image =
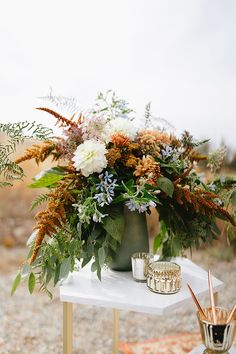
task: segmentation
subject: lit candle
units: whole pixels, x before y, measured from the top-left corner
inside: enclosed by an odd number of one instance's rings
[[[133,277],[135,281],[142,282],[146,282],[146,269],[149,263],[154,260],[154,256],[148,253],[142,252],[138,253],[133,254],[131,258],[132,262],[132,267]]]

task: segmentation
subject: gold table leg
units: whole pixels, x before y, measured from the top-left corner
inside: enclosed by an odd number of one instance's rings
[[[113,350],[113,354],[118,354],[119,352],[119,319],[120,311],[116,309],[113,309]]]
[[[63,303],[63,354],[72,354],[72,341],[73,333],[72,329],[73,325],[73,307],[72,303],[64,302]]]

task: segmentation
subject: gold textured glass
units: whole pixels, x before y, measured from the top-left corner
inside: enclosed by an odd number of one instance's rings
[[[151,291],[162,294],[172,294],[178,292],[181,286],[181,268],[178,264],[171,262],[157,261],[150,264],[147,268],[147,285]]]
[[[219,354],[228,353],[228,351],[231,347],[233,343],[234,338],[236,329],[236,321],[234,317],[228,324],[227,320],[230,311],[224,308],[216,307],[216,320],[217,324],[213,324],[212,308],[207,308],[203,309],[206,316],[208,320],[204,319],[201,313],[197,312],[198,319],[200,327],[201,334],[203,342],[206,348],[203,354]]]

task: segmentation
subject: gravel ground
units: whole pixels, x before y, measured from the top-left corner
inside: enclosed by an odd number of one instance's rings
[[[10,249],[0,248],[0,320],[0,354],[14,354],[18,353],[25,354],[31,353],[36,354],[56,354],[62,353],[62,307],[60,303],[57,289],[51,302],[46,295],[38,293],[32,296],[28,295],[27,290],[22,285],[13,297],[8,296],[17,266],[24,257],[26,251],[21,248]],[[121,311],[120,336],[121,341],[140,341],[163,336],[180,332],[198,331],[194,305],[190,303],[184,307],[174,312],[172,316],[160,317],[132,312]],[[84,305],[76,305],[74,309],[74,353],[81,354],[111,354],[111,346],[112,310]],[[225,282],[225,288],[218,298],[221,306],[232,306],[236,299],[236,258],[230,262],[220,261],[210,255],[205,250],[194,254],[193,260],[205,269],[211,268],[213,274]]]

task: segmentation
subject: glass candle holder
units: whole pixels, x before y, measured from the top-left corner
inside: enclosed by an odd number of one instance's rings
[[[135,253],[131,256],[132,268],[133,277],[135,281],[140,282],[146,282],[147,266],[148,266],[150,262],[154,261],[154,257],[152,254],[143,252],[138,252],[136,253]]]
[[[197,312],[197,315],[200,327],[200,330],[203,342],[206,348],[203,354],[213,354],[211,353],[219,354],[228,353],[228,351],[232,346],[236,330],[236,321],[234,317],[229,323],[226,324],[229,312],[226,308],[216,307],[216,320],[217,324],[213,324],[212,308],[207,308],[203,309],[204,312],[207,318],[207,321],[200,312]]]
[[[181,268],[178,264],[171,262],[156,261],[152,263],[147,267],[147,285],[151,291],[161,294],[172,294],[178,292],[181,286]]]

